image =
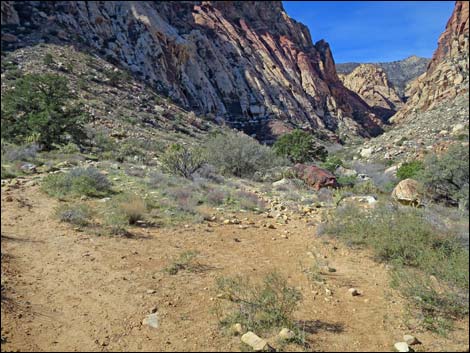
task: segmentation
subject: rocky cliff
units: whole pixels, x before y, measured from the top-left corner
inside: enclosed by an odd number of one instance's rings
[[[426,111],[431,109],[441,102],[450,100],[458,96],[468,92],[469,82],[469,3],[466,1],[457,1],[453,12],[446,26],[445,30],[441,35],[438,41],[438,47],[425,73],[412,83],[408,91],[410,97],[405,105],[391,120],[398,122],[413,118],[413,114]]]
[[[345,87],[355,92],[366,101],[366,103],[374,109],[374,112],[384,120],[386,120],[396,113],[396,112],[404,103],[389,80],[384,70],[376,65],[370,64],[361,64],[348,74],[338,74]]]
[[[334,135],[351,135],[372,136],[381,132],[380,121],[369,106],[358,96],[344,87],[336,73],[334,61],[328,44],[322,40],[314,44],[307,28],[288,17],[280,2],[209,2],[185,1],[181,2],[121,1],[76,1],[40,2],[15,1],[2,3],[2,43],[7,50],[43,42],[72,43],[86,50],[93,50],[110,62],[121,66],[187,108],[210,115],[251,133],[277,134],[295,126]]]

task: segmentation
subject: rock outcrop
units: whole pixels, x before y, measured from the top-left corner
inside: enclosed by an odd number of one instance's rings
[[[405,59],[396,61],[388,62],[373,63],[372,65],[379,67],[385,72],[390,82],[402,99],[406,99],[406,86],[425,72],[430,61],[430,59],[413,55]],[[362,63],[343,63],[341,64],[336,64],[337,72],[340,74],[349,74]]]
[[[438,47],[425,73],[412,83],[408,91],[410,97],[405,105],[391,120],[397,122],[413,119],[414,113],[418,113],[430,110],[441,102],[451,100],[458,96],[468,92],[469,82],[469,3],[466,1],[457,1],[453,12],[448,22],[445,30],[441,35],[438,41]]]
[[[265,132],[269,136],[271,125],[278,131],[298,127],[325,133],[331,137],[341,135],[374,136],[381,132],[381,123],[372,110],[361,98],[344,87],[336,73],[334,60],[328,44],[322,40],[314,44],[307,28],[288,17],[280,2],[236,2],[186,1],[182,2],[120,1],[73,1],[43,2],[9,1],[2,3],[2,33],[15,35],[19,38],[1,46],[7,50],[43,42],[72,43],[88,50],[92,49],[108,61],[121,66],[186,108],[208,115],[251,133]]]
[[[384,120],[386,120],[396,113],[396,112],[404,103],[389,80],[384,70],[376,65],[370,64],[361,64],[350,73],[346,75],[340,73],[339,76],[345,86],[349,89],[355,92],[370,106],[374,109],[374,112]]]

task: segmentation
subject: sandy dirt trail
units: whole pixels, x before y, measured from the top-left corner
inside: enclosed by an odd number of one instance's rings
[[[412,332],[404,325],[405,303],[396,292],[390,289],[387,269],[373,260],[368,252],[348,249],[336,240],[315,237],[314,227],[300,219],[270,229],[260,226],[267,221],[262,215],[242,214],[256,223],[241,230],[238,225],[224,225],[219,223],[191,225],[177,229],[134,229],[135,238],[122,238],[92,235],[55,220],[54,209],[62,203],[45,196],[34,183],[26,180],[15,187],[2,188],[2,328],[2,351],[212,351],[241,350],[240,339],[226,334],[220,329],[213,310],[217,297],[214,280],[219,276],[241,275],[260,281],[269,271],[276,270],[287,277],[290,285],[297,287],[303,293],[303,300],[295,314],[297,320],[302,320],[308,332],[307,341],[312,351],[390,351],[403,334],[415,333],[424,344],[415,350],[430,351],[460,350],[468,348],[468,327],[459,328],[447,339],[421,332]],[[194,273],[183,271],[173,276],[162,271],[183,252],[188,250],[199,251],[198,261],[205,266],[204,271]],[[302,271],[302,266],[308,266],[313,260],[309,252],[315,253],[337,271],[325,276],[326,286],[312,283]],[[155,329],[142,325],[142,320],[153,308],[157,309],[160,327]],[[363,294],[354,298],[347,292],[350,287],[357,287]],[[326,295],[326,287],[333,295]],[[288,239],[281,237],[287,231]]]

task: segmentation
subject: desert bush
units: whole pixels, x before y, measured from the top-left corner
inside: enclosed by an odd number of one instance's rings
[[[223,205],[226,201],[229,196],[229,193],[222,189],[211,188],[205,195],[206,199],[206,201],[211,205],[216,206]]]
[[[263,334],[276,328],[287,327],[293,329],[297,329],[293,317],[293,313],[302,298],[301,293],[294,288],[290,287],[285,279],[279,273],[273,272],[266,276],[261,284],[254,284],[249,281],[247,277],[238,276],[233,278],[221,277],[217,279],[216,283],[219,296],[229,302],[227,308],[218,307],[217,312],[221,326],[229,327],[235,323],[240,323],[248,330],[254,331],[259,334]]]
[[[177,187],[172,188],[167,191],[167,195],[171,197],[176,203],[179,210],[189,213],[194,214],[196,213],[196,208],[199,203],[200,199],[200,195],[199,194],[196,186],[192,184],[188,184],[188,185]]]
[[[266,146],[259,144],[259,142],[241,132],[236,132],[228,131],[226,132],[212,136],[204,145],[205,154],[207,162],[213,165],[223,174],[228,174],[240,177],[252,177],[256,172],[266,170],[286,163],[286,161],[276,156],[273,150]]]
[[[218,175],[217,169],[213,166],[207,163],[205,163],[194,173],[194,177],[204,178],[205,179],[220,184],[224,182],[224,178],[219,174]]]
[[[66,143],[71,139],[78,143],[87,137],[82,126],[86,120],[86,115],[81,105],[71,103],[73,96],[68,87],[67,79],[62,76],[50,74],[28,74],[15,81],[15,87],[9,89],[2,95],[1,116],[1,137],[16,143],[36,142],[45,149],[51,149],[56,144],[60,145]]]
[[[340,167],[340,166],[344,166],[344,163],[339,157],[335,156],[328,156],[325,161],[321,164],[321,167],[328,170],[332,173],[335,173],[336,169]]]
[[[306,132],[299,130],[295,130],[292,132],[282,136],[274,143],[274,149],[278,155],[286,157],[295,163],[303,163],[317,161],[325,161],[328,154],[327,149],[316,141],[314,136]]]
[[[191,178],[193,175],[205,162],[200,152],[182,145],[178,144],[173,144],[167,148],[161,159],[163,170],[171,174],[175,174],[187,178]]]
[[[21,146],[10,144],[2,144],[2,160],[11,162],[18,161],[33,161],[37,158],[37,153],[39,150],[39,146],[33,142],[32,144],[20,145]]]
[[[196,251],[185,251],[180,255],[178,259],[165,268],[164,271],[171,275],[176,275],[179,271],[186,270],[190,272],[196,272],[202,267],[195,259],[199,253]]]
[[[71,195],[78,196],[82,195],[99,197],[111,193],[111,185],[106,176],[100,173],[98,169],[92,167],[86,168],[77,167],[66,173],[50,174],[44,178],[42,187],[45,192],[52,196],[61,197],[67,195]]]
[[[424,184],[428,191],[435,200],[444,201],[450,204],[455,205],[459,204],[462,209],[468,209],[469,205],[469,153],[468,146],[460,144],[454,144],[441,156],[432,155],[425,159],[424,168],[419,178]]]
[[[117,86],[120,84],[130,80],[131,78],[130,74],[128,72],[119,70],[111,69],[109,70],[105,70],[104,73],[109,82],[112,86]]]
[[[397,177],[399,180],[403,180],[409,178],[415,178],[421,173],[424,168],[424,164],[422,161],[416,160],[414,161],[406,162],[404,163],[398,168],[397,173]]]
[[[248,210],[263,210],[266,206],[265,202],[261,199],[255,194],[250,192],[242,191],[237,191],[234,196],[235,201],[239,206],[241,209]]]
[[[84,204],[75,204],[71,205],[67,205],[64,209],[64,207],[60,207],[56,209],[56,215],[61,222],[65,222],[70,223],[77,226],[86,226],[89,224],[92,213],[88,206]]]
[[[126,223],[129,225],[133,225],[137,223],[137,221],[144,220],[147,212],[147,205],[144,199],[138,195],[132,194],[123,194],[116,198],[113,202],[116,209],[117,216],[121,218],[124,221],[119,223]]]
[[[46,53],[43,59],[43,63],[47,66],[52,66],[55,62],[52,54],[50,53]]]
[[[3,166],[1,166],[1,179],[8,179],[15,178],[17,175],[11,168],[7,168]]]

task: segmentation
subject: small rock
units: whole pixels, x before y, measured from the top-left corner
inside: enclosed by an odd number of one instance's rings
[[[241,341],[251,347],[255,352],[266,351],[273,351],[272,347],[268,345],[267,341],[259,337],[255,334],[250,331],[246,333],[241,337]]]
[[[152,289],[150,289],[145,292],[148,294],[155,294],[156,292],[156,290]]]
[[[158,315],[157,313],[153,313],[148,315],[147,315],[142,322],[143,325],[145,325],[149,326],[153,328],[158,328],[159,326]]]
[[[358,296],[360,295],[359,291],[355,288],[351,288],[347,291],[353,296]]]
[[[415,337],[411,335],[405,335],[404,334],[403,339],[408,345],[415,345],[420,343],[420,341]]]
[[[241,324],[239,323],[233,324],[231,328],[232,334],[237,336],[243,334],[243,328]]]
[[[399,352],[408,352],[411,350],[406,342],[396,342],[394,346],[395,350]]]
[[[288,328],[284,328],[279,332],[278,337],[283,340],[290,340],[294,338],[295,337],[295,333],[289,329]]]

